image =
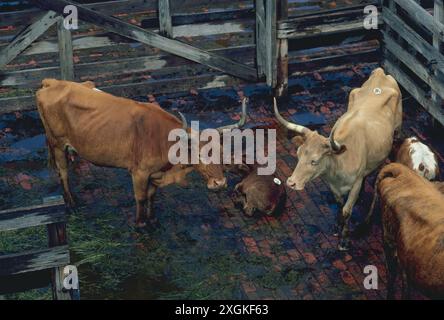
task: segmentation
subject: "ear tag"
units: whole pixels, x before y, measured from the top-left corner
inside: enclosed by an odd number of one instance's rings
[[[382,93],[382,89],[378,88],[375,88],[373,91],[375,95],[381,95]]]
[[[273,180],[276,185],[281,185],[282,183],[280,179],[276,178],[273,179],[275,180]]]

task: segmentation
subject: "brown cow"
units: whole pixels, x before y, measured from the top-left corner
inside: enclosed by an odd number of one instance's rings
[[[439,177],[439,169],[437,156],[433,152],[428,146],[422,143],[416,137],[412,137],[405,140],[398,151],[396,157],[396,162],[400,163],[405,165],[416,172],[421,176],[429,180],[433,180]]]
[[[117,97],[97,90],[91,81],[83,84],[46,78],[42,83],[42,88],[37,91],[37,107],[47,135],[50,159],[55,166],[60,176],[63,185],[66,202],[71,206],[75,204],[69,188],[66,151],[75,152],[85,159],[99,166],[126,168],[131,173],[136,201],[136,225],[140,227],[145,225],[146,220],[153,217],[152,207],[153,197],[158,187],[183,180],[186,174],[194,168],[207,180],[207,188],[212,189],[224,188],[226,184],[222,165],[200,163],[187,167],[182,166],[175,167],[170,164],[168,158],[168,151],[173,142],[168,142],[168,136],[171,130],[186,127],[186,119],[181,120],[154,104],[137,102],[129,99]],[[241,121],[229,128],[240,127],[245,121],[245,99]]]
[[[299,159],[296,169],[286,183],[290,188],[296,190],[303,190],[306,183],[318,177],[322,177],[328,184],[338,202],[343,206],[340,224],[341,238],[339,245],[339,250],[347,250],[348,224],[354,206],[358,198],[365,177],[381,165],[388,156],[392,148],[395,130],[400,131],[402,122],[402,103],[401,92],[394,78],[385,74],[383,69],[379,68],[373,71],[369,79],[359,88],[352,91],[349,98],[348,110],[336,123],[329,138],[322,136],[316,132],[302,126],[288,122],[280,115],[275,101],[275,114],[278,120],[290,130],[299,133],[292,141],[299,147],[297,153]],[[342,197],[348,195],[345,205]]]
[[[388,272],[388,298],[393,299],[395,294],[394,287],[399,268],[403,277],[403,298],[409,298],[409,285],[413,285],[424,294],[431,298],[444,299],[444,197],[434,184],[419,176],[414,171],[401,164],[393,163],[383,168],[378,176],[377,181],[378,192],[381,198],[384,248]]]
[[[244,177],[242,181],[235,186],[235,190],[238,194],[236,201],[242,205],[245,214],[250,217],[254,215],[256,212],[271,215],[282,209],[286,199],[286,194],[284,185],[278,178],[272,175],[259,175],[257,171],[257,165],[244,165],[239,166],[240,171],[243,173]]]

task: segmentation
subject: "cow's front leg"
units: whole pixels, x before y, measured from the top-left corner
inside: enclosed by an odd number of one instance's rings
[[[135,197],[136,203],[136,227],[146,227],[146,208],[147,196],[148,180],[149,174],[142,171],[137,171],[132,173],[132,178]]]
[[[146,216],[148,221],[153,224],[157,222],[156,219],[154,212],[154,196],[156,192],[158,187],[153,184],[154,183],[149,183],[148,185],[147,198],[148,203],[147,204]]]
[[[340,225],[341,235],[338,247],[339,251],[344,251],[348,250],[349,240],[349,222],[352,212],[354,206],[359,196],[363,181],[363,178],[358,178],[355,182],[348,196],[348,198],[342,210],[342,215]]]
[[[56,167],[63,186],[65,203],[71,208],[75,207],[75,202],[69,188],[68,171],[68,165],[65,152],[63,150],[56,148],[54,148],[54,158]]]

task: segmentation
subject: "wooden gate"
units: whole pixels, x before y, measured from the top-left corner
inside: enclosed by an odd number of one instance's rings
[[[241,62],[229,58],[224,50],[205,50],[189,43],[174,39],[173,25],[194,22],[202,18],[203,14],[173,15],[170,0],[120,0],[91,4],[79,4],[73,1],[61,0],[28,0],[39,9],[31,9],[25,14],[20,12],[1,14],[5,28],[12,24],[20,24],[20,17],[27,19],[32,16],[35,22],[22,30],[0,53],[0,70],[3,69],[3,83],[7,85],[16,84],[16,78],[21,79],[25,83],[31,82],[35,90],[36,85],[35,81],[45,75],[54,75],[54,70],[43,69],[40,73],[37,68],[34,74],[15,72],[12,77],[8,77],[7,65],[41,36],[53,25],[57,25],[57,46],[59,57],[61,75],[55,77],[70,80],[84,81],[87,71],[99,72],[95,65],[85,65],[78,71],[73,62],[73,34],[75,30],[68,30],[62,25],[65,6],[73,5],[77,8],[79,20],[90,24],[105,31],[111,32],[121,39],[138,42],[149,47],[195,62],[205,67],[221,71],[238,79],[249,82],[265,81],[271,86],[276,86],[276,0],[259,0],[255,2],[256,10],[253,6],[235,10],[228,10],[204,14],[207,19],[230,17],[237,18],[252,13],[257,17],[255,59]],[[154,21],[142,21],[142,26],[116,18],[112,14],[125,15],[119,13],[126,9],[130,11],[137,10],[158,11],[157,18],[158,32],[142,28],[144,23],[148,25]],[[9,112],[34,108],[33,93],[19,98],[13,95],[4,99],[0,98],[0,112]],[[167,92],[168,82],[152,84],[153,89],[151,92],[141,84],[134,86],[136,92],[126,93],[128,86],[121,87],[117,86],[103,90],[119,95],[142,95]],[[149,65],[152,60],[140,58],[136,60],[127,60],[122,63],[112,63],[111,68],[115,67],[124,72],[134,69],[141,70],[136,64]],[[195,87],[195,83],[199,80],[197,76],[187,82],[181,81],[180,90],[185,91],[185,84],[190,88]],[[247,46],[240,43],[237,48],[228,52],[248,50]],[[235,83],[219,80],[224,78],[215,78],[214,82],[230,85]],[[112,72],[105,63],[101,72]],[[184,6],[188,5],[186,0]]]
[[[432,7],[427,8],[421,5],[421,1],[405,0],[385,0],[383,6],[383,19],[385,23],[384,36],[384,66],[389,73],[393,75],[402,86],[440,123],[444,125],[444,116],[442,106],[442,100],[444,96],[444,57],[442,53],[442,43],[444,36],[444,8],[442,0],[435,0]]]

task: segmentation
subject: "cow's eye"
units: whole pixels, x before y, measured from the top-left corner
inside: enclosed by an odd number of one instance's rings
[[[314,160],[312,161],[311,162],[312,167],[313,166],[317,166],[318,164],[318,162]]]

